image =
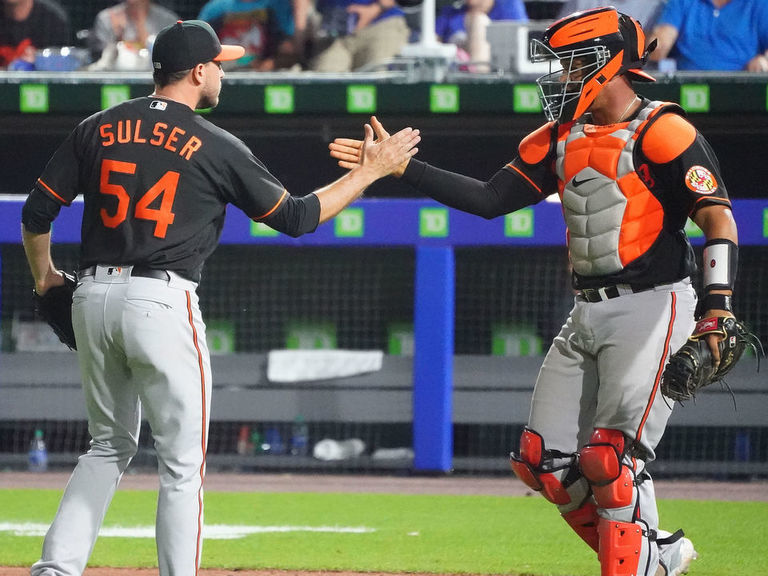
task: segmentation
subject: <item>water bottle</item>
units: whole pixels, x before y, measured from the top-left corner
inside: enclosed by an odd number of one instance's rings
[[[291,455],[298,456],[305,456],[309,454],[309,439],[308,426],[303,417],[301,416],[297,416],[292,425],[291,431],[290,448]]]
[[[246,425],[242,425],[239,431],[236,448],[236,452],[240,455],[249,455],[252,451],[252,446],[250,443],[250,428]]]
[[[268,428],[265,433],[263,446],[264,452],[268,454],[279,455],[285,454],[286,450],[286,447],[279,429],[277,426],[273,426]]]
[[[42,472],[47,470],[48,462],[48,457],[47,448],[43,436],[43,430],[37,429],[31,442],[28,454],[28,470],[34,472]]]
[[[745,431],[739,431],[734,440],[734,460],[742,462],[750,462],[752,449],[751,448],[751,441],[749,432]]]

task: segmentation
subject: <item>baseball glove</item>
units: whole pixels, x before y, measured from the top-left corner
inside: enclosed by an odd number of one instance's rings
[[[38,316],[49,324],[62,343],[66,345],[73,350],[77,349],[72,323],[72,307],[73,293],[76,287],[76,281],[73,275],[63,273],[64,284],[48,289],[42,297],[34,290],[33,295],[35,310]]]
[[[755,334],[751,333],[745,324],[732,317],[709,317],[697,322],[694,332],[680,349],[671,356],[662,377],[661,390],[665,396],[675,401],[683,401],[693,399],[701,388],[721,380],[732,369],[747,347],[753,348],[758,358],[763,351],[761,343]],[[710,334],[719,334],[723,336],[718,345],[720,353],[720,363],[715,370],[711,351],[705,337]]]

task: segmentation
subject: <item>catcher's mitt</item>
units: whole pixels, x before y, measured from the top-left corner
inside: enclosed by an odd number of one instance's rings
[[[694,332],[680,349],[671,356],[662,377],[661,390],[665,396],[675,401],[682,401],[694,398],[699,389],[721,380],[731,370],[747,347],[752,348],[758,357],[762,350],[762,346],[758,338],[741,322],[732,317],[713,317],[700,320],[696,325]],[[710,334],[719,334],[723,336],[718,345],[720,353],[720,362],[717,369],[714,368],[712,354],[705,337]]]
[[[64,284],[48,289],[42,296],[33,290],[35,310],[39,317],[48,323],[61,341],[71,349],[76,350],[76,343],[72,323],[72,305],[73,295],[76,285],[76,281],[73,275],[63,273]]]

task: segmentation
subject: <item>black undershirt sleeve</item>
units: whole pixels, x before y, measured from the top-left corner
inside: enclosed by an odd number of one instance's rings
[[[58,215],[61,208],[61,204],[53,199],[35,186],[30,193],[22,209],[22,222],[26,230],[32,233],[39,234],[44,234],[50,231],[52,222]]]
[[[412,158],[401,179],[413,186],[421,192],[447,206],[489,219],[512,212],[538,202],[544,198],[517,172],[504,168],[498,171],[490,180],[486,182],[435,167]]]
[[[298,237],[306,233],[314,232],[319,223],[320,211],[320,204],[318,196],[314,192],[302,197],[296,197],[288,195],[286,201],[272,214],[263,220],[267,225],[276,230],[292,237]]]

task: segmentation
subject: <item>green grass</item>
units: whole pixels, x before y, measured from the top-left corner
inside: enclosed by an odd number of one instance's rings
[[[594,554],[570,531],[551,505],[539,497],[282,493],[212,493],[206,493],[206,524],[255,525],[349,526],[375,528],[373,533],[355,534],[298,532],[255,534],[236,540],[205,540],[203,567],[462,573],[591,576],[600,571]],[[768,539],[768,503],[664,500],[659,505],[664,528],[674,530],[682,525],[701,553],[690,576],[768,576],[768,559],[764,549]],[[0,522],[50,522],[57,508],[61,491],[47,490],[0,490]],[[90,565],[153,566],[156,561],[153,539],[99,538]],[[105,519],[105,526],[144,526],[153,524],[156,493],[145,491],[119,491]],[[42,538],[0,532],[0,565],[29,565],[39,557]]]

